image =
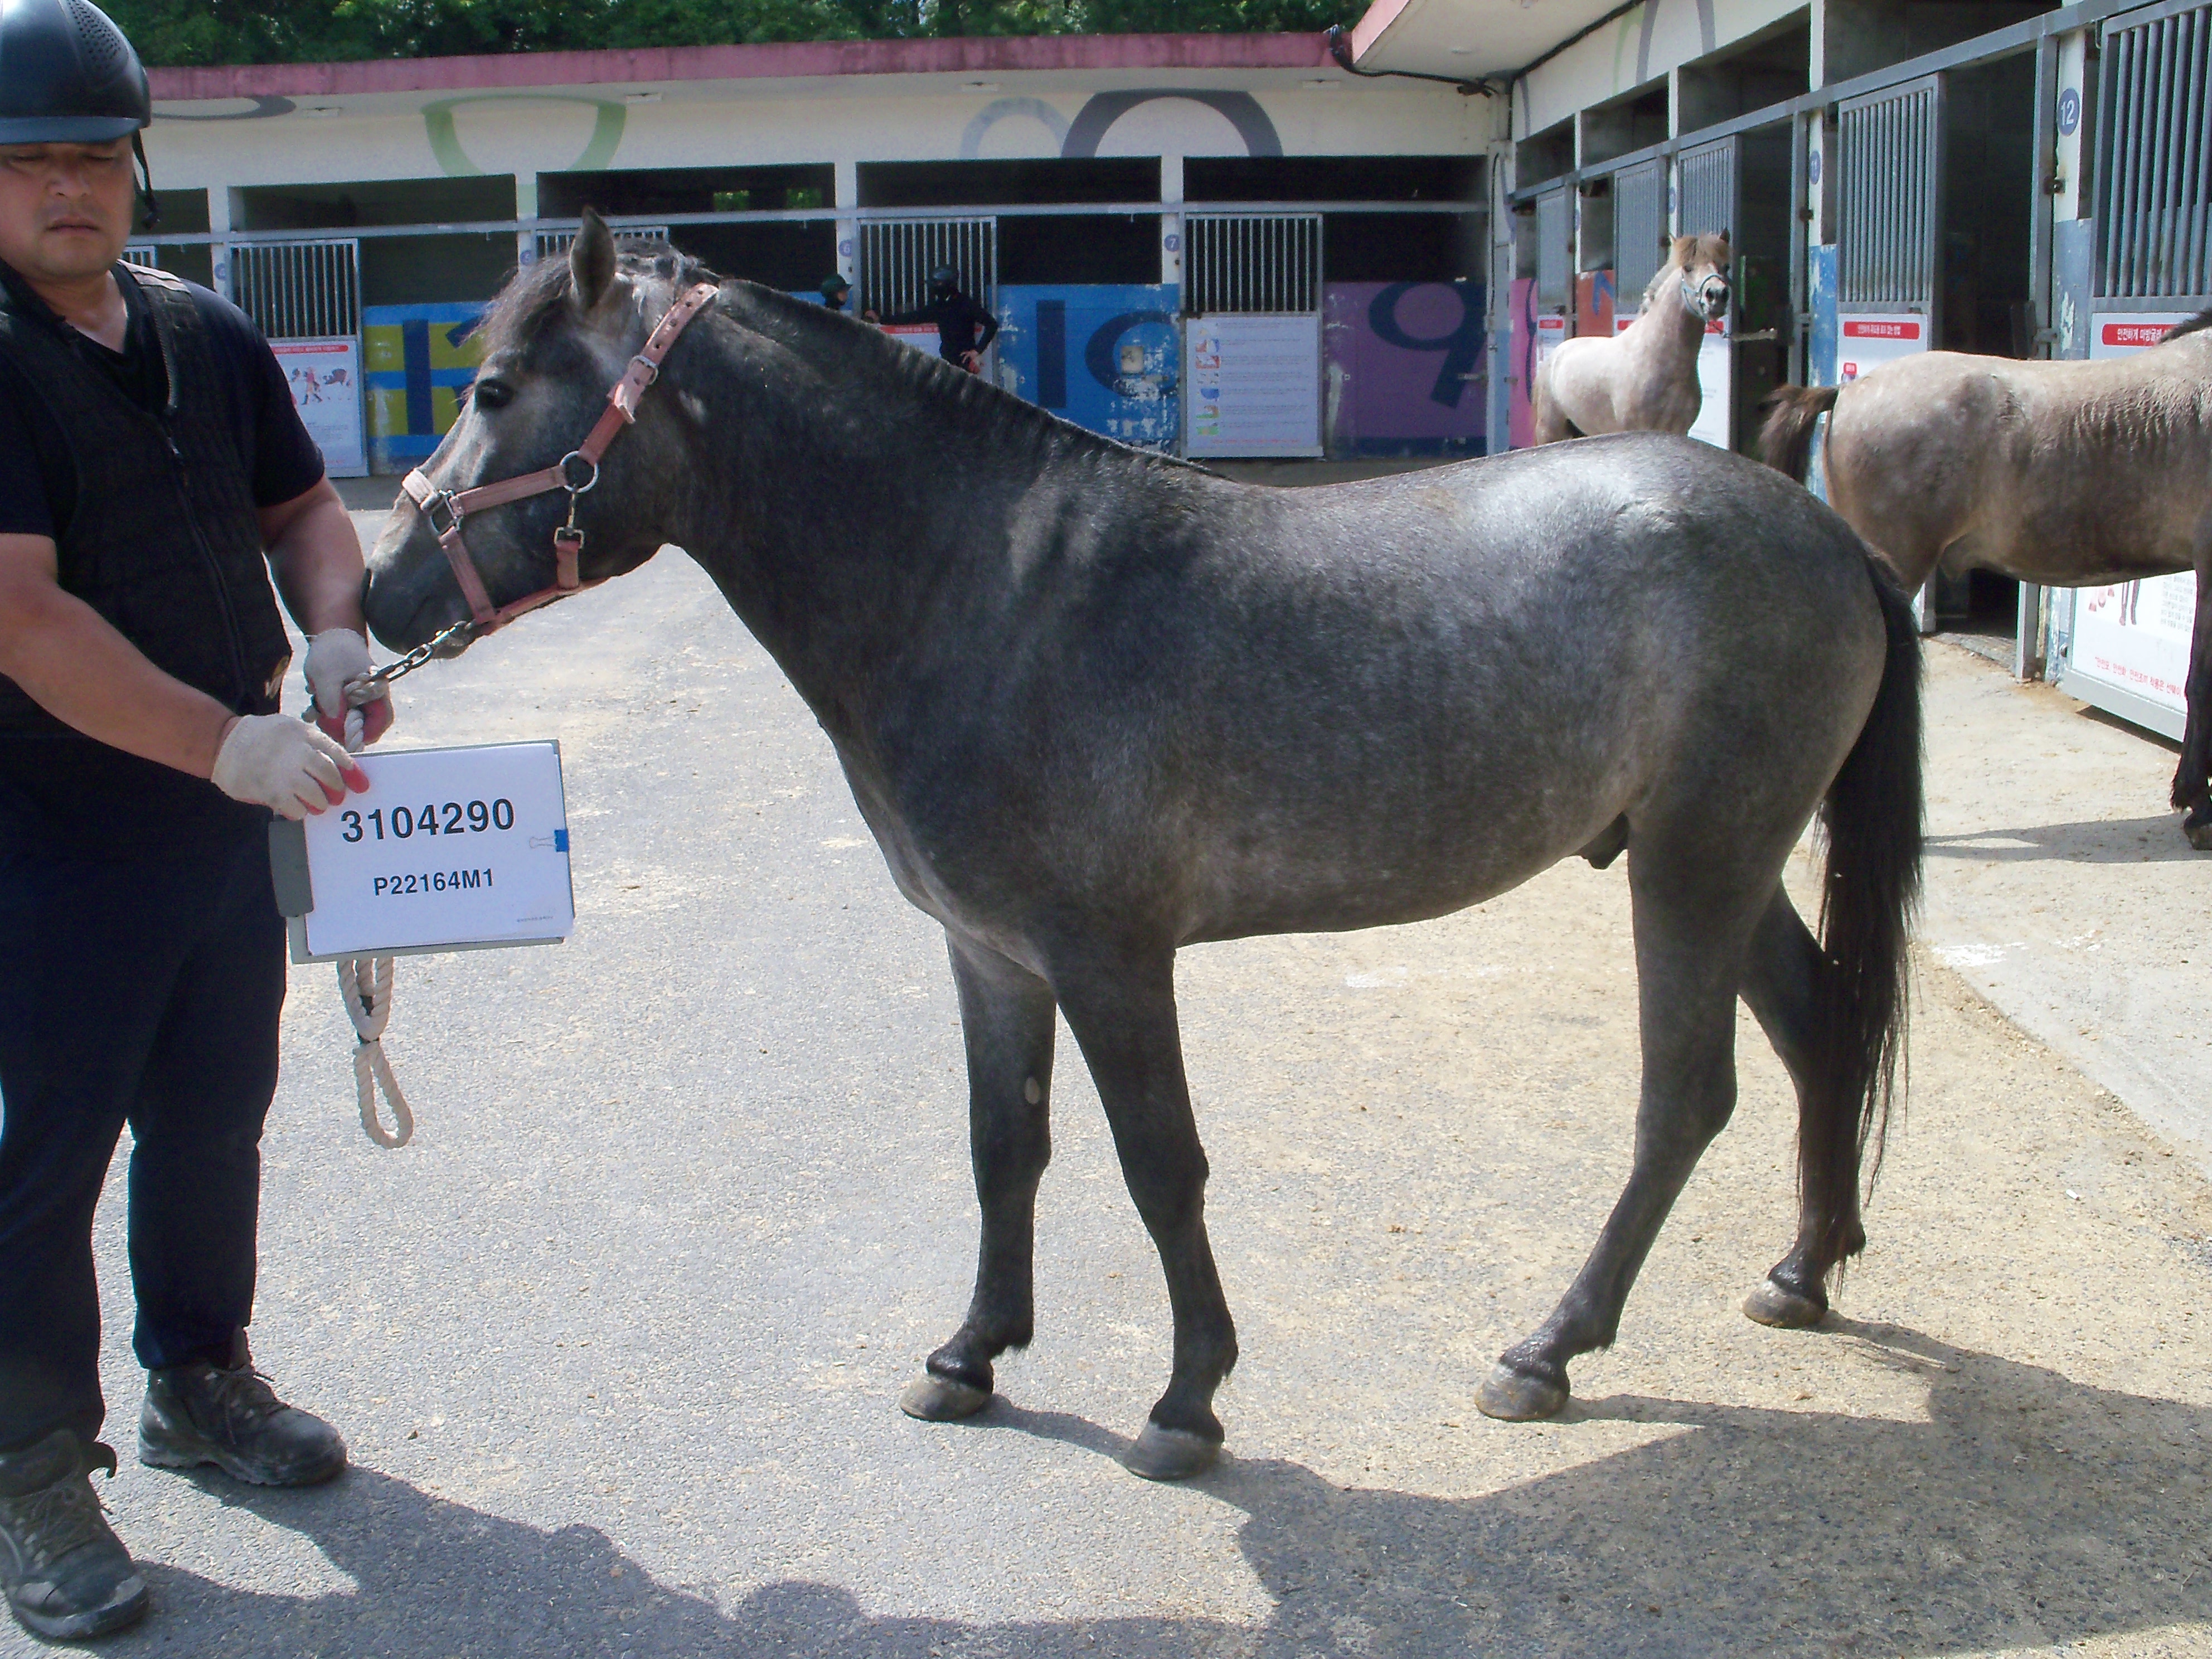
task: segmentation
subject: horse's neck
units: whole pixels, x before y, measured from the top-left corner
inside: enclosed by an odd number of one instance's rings
[[[1674,279],[1661,285],[1647,306],[1620,338],[1634,353],[1656,361],[1695,356],[1705,332],[1704,321],[1685,301],[1678,273]]]
[[[992,446],[980,435],[975,411],[864,340],[850,362],[830,362],[803,342],[798,350],[810,374],[787,381],[728,345],[710,374],[690,377],[706,416],[706,473],[685,545],[827,726],[865,722],[884,690],[930,650],[948,591],[993,584],[994,560],[1003,578],[1010,520],[1024,493],[1024,445]]]

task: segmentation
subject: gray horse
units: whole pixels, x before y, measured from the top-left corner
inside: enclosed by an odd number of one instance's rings
[[[2197,603],[2185,687],[2187,717],[2170,802],[2185,811],[2185,834],[2198,850],[2212,850],[2212,309],[2143,351],[2113,362],[2025,362],[1939,351],[1898,361],[1841,388],[1783,386],[1768,394],[1759,453],[1770,465],[1802,479],[1819,417],[1831,416],[1822,458],[1829,499],[1912,592],[1936,569],[1981,567],[2044,586],[2091,586],[2194,570]]]
[[[1747,1307],[1768,1323],[1808,1324],[1826,1308],[1824,1279],[1863,1243],[1856,1200],[1862,1156],[1884,1115],[1904,1021],[1905,937],[1920,853],[1918,642],[1907,606],[1839,518],[1772,471],[1685,440],[1635,434],[1327,489],[1252,489],[1100,439],[844,318],[748,283],[727,282],[676,347],[579,513],[586,579],[619,575],[674,543],[702,564],[822,723],[900,890],[945,928],[965,1035],[981,1249],[970,1310],[901,1403],[928,1419],[974,1413],[990,1399],[994,1357],[1031,1339],[1034,1199],[1047,1161],[1055,1011],[1064,1014],[1097,1084],[1131,1194],[1163,1259],[1175,1323],[1172,1378],[1126,1462],[1153,1479],[1204,1468],[1223,1440],[1211,1399],[1237,1354],[1202,1214],[1206,1170],[1180,1055],[1173,969],[1184,943],[1436,918],[1499,893],[1577,852],[1601,866],[1627,850],[1644,1061],[1633,1172],[1583,1271],[1542,1328],[1504,1353],[1478,1401],[1492,1416],[1542,1418],[1565,1404],[1571,1358],[1612,1342],[1632,1281],[1696,1160],[1733,1109],[1735,1003],[1747,1001],[1787,1063],[1800,1094],[1802,1210],[1796,1242]],[[447,490],[547,467],[577,441],[655,320],[700,273],[672,253],[623,257],[592,219],[569,258],[520,274],[487,321],[484,367],[428,471]],[[432,529],[405,501],[373,553],[366,612],[386,644],[410,647],[469,616]],[[470,518],[470,542],[494,598],[544,587],[562,501],[544,495]],[[1821,941],[1800,920],[1780,885],[1785,860],[1817,809],[1829,836]]]

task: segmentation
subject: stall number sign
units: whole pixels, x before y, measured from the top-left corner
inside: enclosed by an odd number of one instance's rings
[[[371,787],[304,824],[310,904],[302,920],[306,957],[415,952],[559,940],[574,931],[574,906],[558,745],[540,742],[362,755],[358,762]]]
[[[1838,383],[1849,384],[1890,361],[1925,352],[1930,349],[1926,317],[1912,313],[1885,315],[1849,313],[1839,319]]]

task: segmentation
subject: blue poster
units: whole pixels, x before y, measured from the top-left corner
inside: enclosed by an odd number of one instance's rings
[[[1175,285],[1003,285],[996,291],[1002,329],[994,348],[1000,386],[1086,428],[1139,447],[1172,452],[1180,437],[1180,339],[1176,317],[1178,290]]]

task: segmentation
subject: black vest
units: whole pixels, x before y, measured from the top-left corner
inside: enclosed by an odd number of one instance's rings
[[[118,282],[136,282],[150,311],[167,373],[167,403],[156,415],[137,405],[40,319],[20,315],[0,289],[0,346],[43,399],[67,441],[77,484],[76,511],[57,538],[58,586],[92,606],[159,668],[242,714],[275,713],[290,649],[269,580],[247,459],[240,450],[200,311],[183,283],[165,273],[118,265]],[[56,734],[68,730],[11,681],[0,676],[0,732]]]

